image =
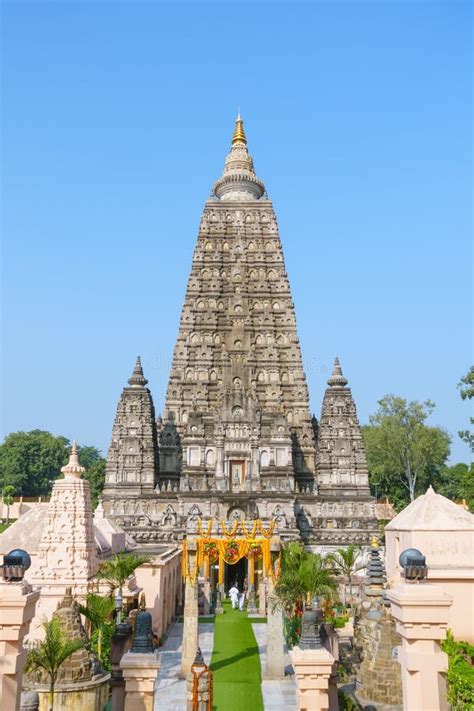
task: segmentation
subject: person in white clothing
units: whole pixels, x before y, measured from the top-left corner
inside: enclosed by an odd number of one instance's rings
[[[237,586],[235,582],[229,590],[228,594],[231,600],[232,606],[233,609],[237,609],[238,605],[239,595],[239,591]]]
[[[246,597],[247,587],[245,582],[244,581],[243,590],[239,597],[239,611],[243,611],[244,606]]]

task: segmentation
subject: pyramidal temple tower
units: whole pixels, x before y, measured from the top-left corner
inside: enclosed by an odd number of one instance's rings
[[[167,390],[164,416],[154,423],[153,404],[139,360],[119,403],[108,458],[104,508],[140,542],[180,538],[198,517],[276,519],[281,537],[302,537],[311,544],[369,543],[374,526],[374,505],[370,496],[363,443],[351,394],[338,362],[326,393],[320,428],[311,416],[294,309],[274,210],[249,154],[242,120],[239,114],[224,169],[204,207],[181,317]],[[328,524],[339,531],[327,535]]]

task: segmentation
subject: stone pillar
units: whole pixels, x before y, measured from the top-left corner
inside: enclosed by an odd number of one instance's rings
[[[217,586],[217,596],[215,610],[215,614],[221,614],[225,611],[223,609],[224,589],[223,591],[224,585],[222,584]]]
[[[266,614],[266,583],[263,577],[259,582],[258,590],[259,604],[259,609],[258,611],[260,615],[265,616]]]
[[[29,631],[30,623],[34,616],[37,602],[40,594],[39,590],[34,591],[26,581],[12,582],[0,581],[0,708],[11,711],[19,711],[23,674],[27,653],[23,646],[23,640]]]
[[[265,674],[265,679],[277,679],[284,678],[284,672],[285,668],[284,659],[283,617],[281,608],[275,605],[276,599],[273,590],[273,582],[269,577],[269,590],[268,601],[267,624],[266,665]]]
[[[330,681],[335,660],[333,656],[324,648],[303,650],[295,646],[290,652],[290,656],[295,673],[295,677],[298,689],[298,711],[337,711],[338,707],[337,700],[337,689],[330,690]]]
[[[211,584],[209,579],[205,579],[203,585],[203,615],[209,615],[210,611],[211,603]]]
[[[124,711],[153,711],[154,693],[154,688],[156,679],[160,666],[158,659],[154,653],[139,653],[127,652],[122,658],[120,665],[125,683],[125,696]]]
[[[110,655],[111,663],[111,677],[109,682],[112,692],[111,697],[111,711],[124,711],[125,693],[125,683],[122,671],[120,667],[120,662],[125,651],[131,640],[132,627],[129,622],[117,624],[115,632],[111,640],[111,651]]]
[[[190,579],[194,572],[197,564],[197,548],[196,541],[188,540],[187,547],[189,577],[188,575],[186,579],[185,588],[184,621],[183,629],[182,660],[181,671],[182,675],[186,677],[190,672],[191,666],[194,661],[198,645],[198,591],[197,574],[194,584]]]
[[[415,709],[430,709],[430,711],[447,711],[445,672],[448,666],[447,655],[441,651],[440,642],[445,638],[452,598],[448,597],[440,587],[426,583],[414,584],[406,583],[398,585],[389,591],[387,596],[391,604],[391,613],[396,622],[397,631],[402,638],[402,644],[398,649],[398,658],[402,671],[403,702],[405,711]]]
[[[252,577],[254,579],[255,563],[255,558],[248,558],[247,562],[248,570],[248,596],[247,611],[248,615],[253,615],[257,614],[257,611],[255,597],[255,582],[250,582]]]

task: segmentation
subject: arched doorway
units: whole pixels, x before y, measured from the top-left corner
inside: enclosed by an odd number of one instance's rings
[[[245,557],[234,564],[225,563],[225,571],[224,588],[226,593],[235,582],[240,592],[241,590],[242,592],[244,583],[247,577],[247,561]]]

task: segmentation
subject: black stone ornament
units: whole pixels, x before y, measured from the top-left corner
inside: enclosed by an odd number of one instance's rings
[[[145,610],[140,610],[136,617],[134,636],[132,646],[130,650],[131,653],[153,653],[152,624],[152,617],[150,613]]]

